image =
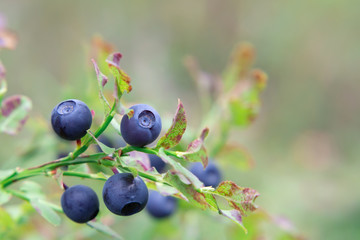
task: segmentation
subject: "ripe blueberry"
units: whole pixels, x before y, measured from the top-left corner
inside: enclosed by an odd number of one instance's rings
[[[85,223],[95,218],[99,211],[99,203],[98,198],[95,192],[89,187],[82,185],[75,185],[65,190],[61,198],[61,205],[63,210],[67,217],[75,222],[80,223]]]
[[[190,170],[199,180],[203,182],[205,186],[208,186],[217,187],[219,183],[220,183],[222,178],[221,173],[217,166],[212,162],[209,162],[208,166],[204,169],[202,164],[198,162],[197,162],[193,164],[192,163]]]
[[[127,115],[124,115],[122,119],[120,128],[122,136],[127,143],[134,146],[142,147],[152,142],[159,136],[162,126],[161,119],[157,111],[150,106],[145,104],[138,104],[129,108],[134,110],[134,115],[129,119]]]
[[[103,189],[103,199],[106,206],[109,210],[115,214],[123,216],[127,216],[132,215],[139,212],[146,206],[148,199],[148,189],[146,185],[143,180],[139,177],[135,177],[135,179],[131,173],[119,173],[110,177],[105,183]]]
[[[153,167],[158,171],[156,172],[162,173],[166,172],[165,171],[166,164],[161,158],[154,154],[148,154],[150,160],[150,164],[152,168]]]
[[[176,198],[169,196],[164,196],[160,194],[161,193],[155,191],[151,191],[149,195],[149,199],[146,208],[149,214],[155,218],[159,218],[159,219],[168,217],[170,216],[176,211],[178,203]]]
[[[51,123],[53,128],[57,135],[64,139],[69,140],[76,140],[81,138],[86,135],[87,131],[90,127],[92,123],[92,117],[91,113],[89,109],[85,103],[79,100],[74,99],[70,99],[62,102],[57,105],[53,110],[51,114]]]

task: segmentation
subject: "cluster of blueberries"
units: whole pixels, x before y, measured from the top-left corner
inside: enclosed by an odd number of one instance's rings
[[[116,173],[105,181],[102,193],[104,203],[109,210],[116,215],[127,216],[137,213],[146,208],[149,214],[156,218],[165,218],[172,215],[177,210],[177,199],[170,196],[164,196],[155,191],[149,192],[147,186],[139,176],[135,177],[130,173]],[[84,102],[75,99],[71,99],[59,103],[53,110],[51,114],[51,123],[53,128],[57,135],[64,139],[72,141],[80,139],[85,136],[92,123],[92,115],[90,110]],[[162,126],[160,117],[156,110],[145,104],[139,104],[131,107],[134,111],[134,115],[130,118],[125,114],[121,121],[120,130],[123,138],[126,143],[134,146],[142,147],[154,141],[159,136]],[[69,187],[65,186],[65,190],[61,198],[61,205],[65,215],[75,222],[80,223],[85,223],[95,218],[99,211],[99,201],[97,195],[90,187],[83,185],[76,185]],[[221,182],[221,174],[216,165],[211,161],[204,171],[202,163],[194,163],[189,170],[203,182],[205,186],[211,186],[215,187]],[[158,156],[149,154],[150,164],[160,173],[166,172],[166,163]],[[111,142],[105,138],[98,138],[107,145],[111,147]]]

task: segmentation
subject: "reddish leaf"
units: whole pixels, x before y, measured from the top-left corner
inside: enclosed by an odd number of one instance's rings
[[[122,56],[121,53],[115,53],[111,55],[110,56],[111,60],[106,60],[107,63],[112,74],[114,75],[115,79],[115,84],[116,88],[115,97],[118,99],[120,99],[122,95],[125,91],[128,93],[132,90],[132,86],[130,84],[131,79],[130,78],[120,67],[120,60]]]
[[[25,96],[19,95],[15,95],[5,99],[2,103],[1,107],[0,126],[0,132],[4,132],[10,134],[16,134],[21,130],[27,119],[30,111],[32,107],[31,100]]]
[[[184,108],[182,103],[179,98],[178,101],[178,105],[172,125],[164,136],[160,138],[157,144],[156,148],[158,148],[162,147],[166,149],[173,147],[175,147],[180,141],[186,129],[187,122]]]
[[[259,195],[259,193],[255,190],[250,188],[246,188],[240,187],[233,182],[231,181],[224,181],[220,183],[220,184],[213,193],[214,194],[225,198],[228,202],[230,206],[240,212],[242,216],[246,216],[249,212],[256,211],[257,207],[254,203],[254,202]]]

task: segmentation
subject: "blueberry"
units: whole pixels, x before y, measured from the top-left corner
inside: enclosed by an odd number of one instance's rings
[[[142,147],[152,142],[159,136],[161,129],[162,125],[161,123],[161,119],[157,111],[150,106],[145,104],[138,104],[129,108],[134,110],[134,115],[129,119],[127,115],[124,115],[122,119],[120,128],[122,136],[127,143],[134,146]]]
[[[166,172],[165,171],[166,164],[161,158],[156,155],[152,154],[148,154],[150,160],[150,164],[152,168],[153,167],[158,171],[156,172],[162,173]]]
[[[222,178],[221,173],[217,166],[212,162],[209,162],[208,166],[204,169],[202,163],[198,162],[192,164],[190,170],[194,175],[198,177],[199,180],[203,182],[205,186],[208,186],[217,187],[221,181]]]
[[[75,222],[80,223],[85,223],[95,218],[99,211],[99,203],[98,198],[95,192],[89,187],[82,185],[76,185],[64,190],[66,191],[62,194],[61,201],[61,205],[63,210],[67,217]]]
[[[159,218],[159,219],[168,217],[170,216],[176,211],[178,203],[176,198],[169,196],[164,196],[160,194],[161,193],[155,191],[151,191],[149,195],[149,199],[146,208],[149,214],[155,218]]]
[[[53,110],[51,114],[51,123],[53,128],[57,135],[64,139],[69,140],[76,140],[81,138],[86,135],[87,131],[90,127],[92,123],[92,117],[91,113],[89,109],[85,103],[79,100],[74,99],[70,99],[62,102],[57,105]]]
[[[127,216],[132,215],[139,212],[144,209],[147,203],[148,199],[148,189],[146,185],[143,180],[139,177],[135,177],[135,179],[131,173],[119,173],[110,177],[105,183],[103,189],[103,199],[106,206],[109,210],[115,214],[123,216]]]

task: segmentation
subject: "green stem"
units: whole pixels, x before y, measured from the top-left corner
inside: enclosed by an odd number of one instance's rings
[[[136,151],[150,154],[159,155],[158,150],[150,149],[152,148],[141,147],[137,147],[128,145],[122,149],[121,148],[121,153],[124,154],[132,151]],[[163,151],[167,154],[165,155],[171,156],[178,159],[182,160],[183,158],[178,156],[175,151],[165,150]]]
[[[49,162],[39,166],[23,170],[17,171],[12,175],[4,179],[0,182],[0,186],[4,188],[19,180],[27,178],[34,176],[40,175],[49,170],[51,170],[61,166],[65,166],[75,164],[88,163],[92,162],[97,163],[97,161],[92,158],[84,159],[80,159],[74,160],[77,158],[84,152],[88,149],[93,140],[93,138],[88,134],[84,137],[83,146],[77,147],[75,151],[71,154],[66,157]],[[113,118],[115,114],[116,102],[114,102],[109,114],[104,120],[100,127],[95,131],[94,136],[99,137],[108,126]]]

